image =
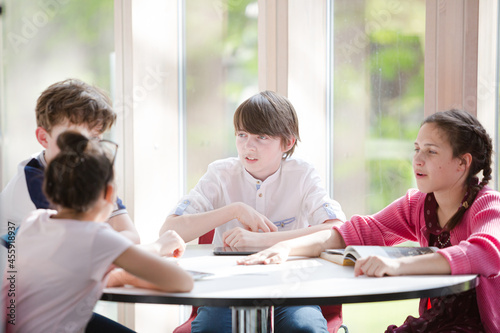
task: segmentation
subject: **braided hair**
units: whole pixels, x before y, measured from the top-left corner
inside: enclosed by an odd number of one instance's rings
[[[466,179],[467,195],[465,200],[457,211],[446,224],[445,229],[451,230],[459,224],[467,208],[471,206],[480,190],[492,179],[492,171],[491,167],[493,147],[491,138],[478,120],[470,114],[461,110],[453,109],[448,111],[440,112],[433,114],[425,119],[422,124],[431,123],[435,125],[445,133],[449,141],[453,151],[453,157],[458,158],[467,153],[471,154],[472,158],[470,169]],[[482,177],[481,182],[476,176],[482,169]]]

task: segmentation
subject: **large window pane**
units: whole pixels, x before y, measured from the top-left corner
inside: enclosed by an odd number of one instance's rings
[[[210,0],[186,0],[186,106],[187,156],[186,160],[187,190],[191,189],[205,172],[208,164],[218,159],[237,155],[234,143],[234,135],[232,116],[237,106],[245,99],[258,92],[257,67],[257,1],[253,0],[230,1]]]
[[[415,187],[412,166],[413,143],[424,115],[424,57],[425,1],[334,0],[334,65],[333,69],[334,113],[334,191],[336,199],[340,201],[348,217],[354,214],[370,214],[378,211],[405,193],[408,188]],[[350,330],[358,332],[383,331],[390,324],[400,325],[408,315],[418,315],[418,300],[356,305],[343,305],[345,321]],[[362,322],[355,319],[358,313],[367,314]]]
[[[69,78],[78,78],[111,92],[111,56],[114,49],[113,8],[113,0],[63,1],[6,0],[2,2],[1,39],[2,43],[3,89],[0,105],[0,188],[4,187],[15,174],[19,162],[26,159],[32,154],[42,150],[35,137],[36,122],[34,110],[37,99],[41,92],[52,83]],[[104,313],[112,318],[116,318],[116,304],[99,302],[97,311]]]
[[[425,0],[387,2],[378,0],[352,1],[334,1],[334,28],[334,90],[335,184],[336,194],[349,215],[374,213],[405,193],[413,184],[411,160],[413,143],[423,118],[424,96],[424,54]]]
[[[34,110],[37,97],[50,84],[68,78],[78,78],[101,87],[110,92],[110,56],[114,50],[113,11],[113,0],[69,1],[46,1],[8,0],[3,2],[2,25],[3,53],[2,62],[4,74],[4,98],[1,111],[2,155],[2,186],[14,175],[18,162],[27,158],[30,154],[41,150],[34,133],[36,127]]]

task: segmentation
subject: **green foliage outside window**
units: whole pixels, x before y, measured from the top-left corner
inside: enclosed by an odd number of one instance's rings
[[[369,175],[369,194],[366,199],[368,212],[373,213],[379,211],[394,200],[402,196],[410,187],[414,187],[414,179],[411,162],[413,146],[420,124],[423,119],[424,83],[424,54],[421,37],[412,33],[408,34],[398,29],[391,30],[386,29],[373,32],[370,36],[369,59],[370,85],[371,89],[370,100],[371,107],[369,120],[370,124],[370,131],[367,146],[374,146],[375,150],[367,149],[367,168]]]

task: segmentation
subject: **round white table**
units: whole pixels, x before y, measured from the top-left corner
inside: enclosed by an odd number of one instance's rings
[[[213,275],[196,281],[193,291],[186,293],[168,293],[129,287],[105,289],[101,300],[119,302],[137,303],[180,304],[198,306],[208,306],[231,307],[233,311],[233,332],[272,332],[272,310],[274,306],[305,305],[330,305],[348,303],[383,301],[442,296],[466,291],[476,287],[476,275],[425,275],[373,278],[364,276],[354,277],[352,266],[341,266],[319,258],[292,257],[285,263],[278,265],[266,265],[242,266],[236,265],[237,256],[213,256],[212,245],[189,245],[184,257],[179,260],[179,264],[185,269],[213,273]]]

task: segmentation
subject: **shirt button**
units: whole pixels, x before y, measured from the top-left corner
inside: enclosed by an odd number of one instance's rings
[[[264,195],[261,193],[259,193],[259,197],[262,197]]]

